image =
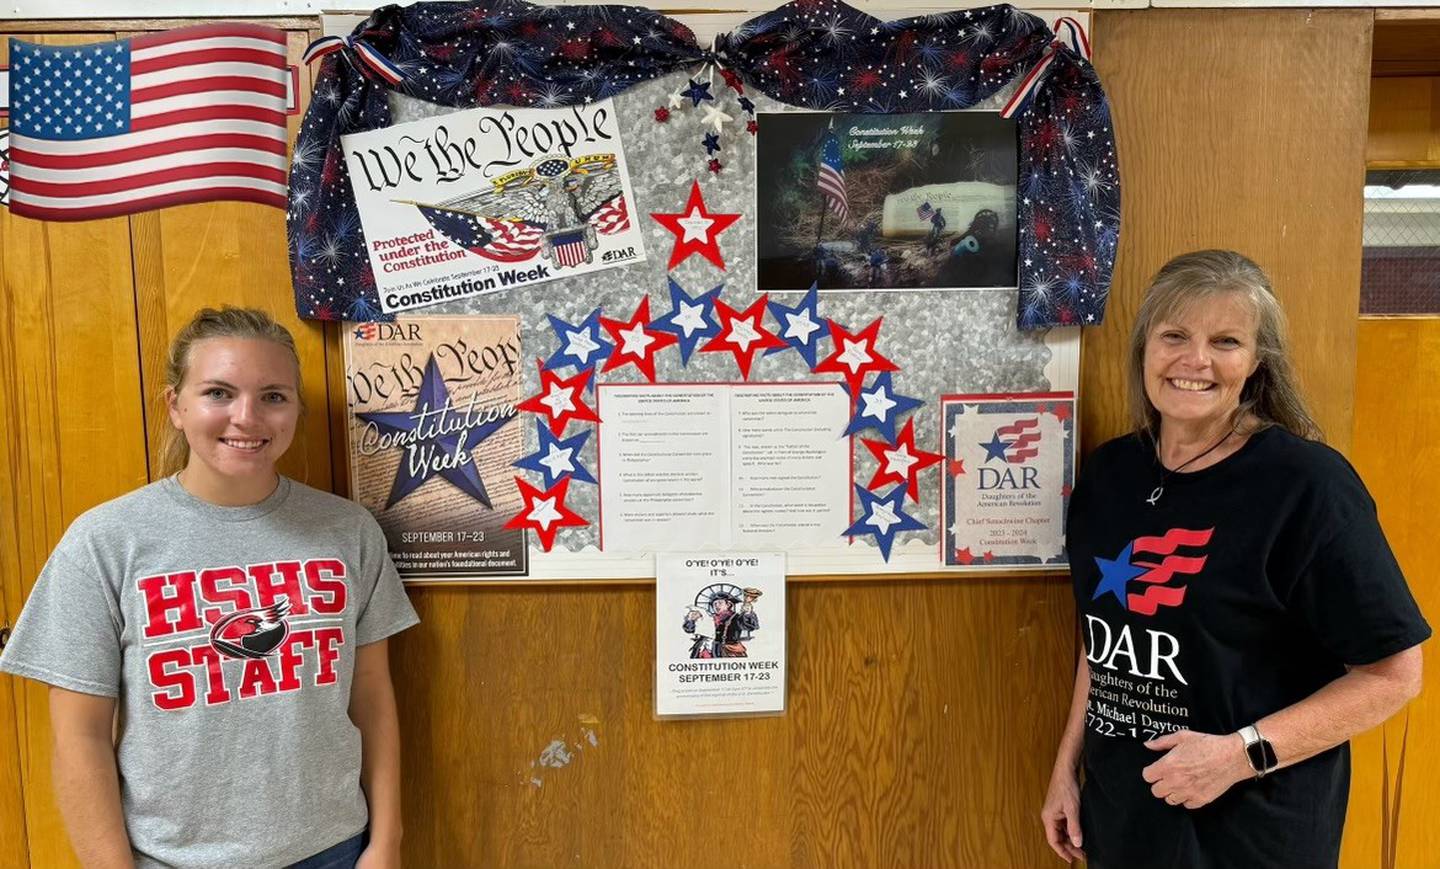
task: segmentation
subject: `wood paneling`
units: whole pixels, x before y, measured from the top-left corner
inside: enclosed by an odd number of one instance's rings
[[[412,865],[486,867],[676,867],[712,860],[717,848],[734,852],[735,864],[757,867],[1030,867],[1050,861],[1036,818],[1062,720],[1073,660],[1073,612],[1067,580],[798,583],[789,592],[790,709],[779,718],[664,722],[653,719],[653,591],[643,587],[580,589],[418,589],[411,594],[425,622],[393,642],[404,742],[407,861]],[[563,741],[574,759],[559,767],[542,766],[539,755],[554,739]]]
[[[23,600],[49,553],[67,525],[83,510],[147,482],[128,221],[121,218],[70,224],[46,223],[14,217],[0,213],[0,269],[4,290],[4,316],[12,338],[3,362],[9,391],[7,413],[14,426],[7,457],[19,519],[17,539],[19,600]],[[74,862],[50,793],[48,689],[29,680],[14,680],[30,857],[35,866],[64,867]],[[70,44],[94,40],[88,36],[50,36],[34,40],[50,44]]]
[[[1036,818],[1068,699],[1075,644],[1068,582],[1054,577],[1019,580],[908,579],[798,584],[790,589],[790,709],[780,718],[659,723],[653,716],[653,593],[648,587],[418,588],[411,593],[425,622],[392,645],[404,743],[408,866],[670,868],[720,860],[750,867],[1032,867],[1052,864]],[[1097,58],[1114,105],[1126,183],[1124,239],[1108,323],[1088,336],[1083,411],[1088,446],[1123,430],[1123,337],[1147,276],[1170,255],[1195,247],[1232,245],[1249,251],[1271,270],[1295,321],[1298,366],[1334,442],[1348,443],[1370,14],[1362,11],[1148,11],[1097,14]],[[0,217],[6,343],[0,344],[0,397],[16,428],[3,439],[13,485],[15,571],[0,592],[16,609],[50,547],[79,510],[146,481],[145,409],[156,408],[161,356],[171,331],[200,304],[253,303],[286,315],[292,310],[281,214],[252,205],[196,205],[133,218],[67,226]],[[286,471],[342,488],[339,429],[331,429],[344,397],[336,329],[298,328],[312,412]],[[43,688],[19,688],[25,803],[33,866],[67,866],[71,862],[50,798]],[[547,767],[540,754],[559,739],[570,760]]]
[[[1353,461],[1376,501],[1383,526],[1415,596],[1432,627],[1440,628],[1440,547],[1434,529],[1434,517],[1440,514],[1440,417],[1429,410],[1440,405],[1440,318],[1361,319],[1359,328]],[[1440,757],[1440,673],[1433,642],[1427,644],[1425,689],[1408,709],[1409,730],[1400,807],[1395,867],[1432,865],[1440,849]],[[1407,717],[1403,713],[1383,726],[1354,740],[1352,785],[1342,864],[1348,867],[1377,866],[1381,849],[1381,798],[1383,777],[1388,776],[1394,800],[1399,748],[1404,738]],[[1382,762],[1382,732],[1388,748],[1388,769]]]
[[[1440,76],[1419,77],[1378,78],[1373,81],[1369,117],[1369,135],[1365,159],[1373,165],[1401,166],[1430,164],[1440,166]],[[1436,57],[1440,57],[1440,39],[1435,44]]]
[[[161,412],[166,351],[171,337],[200,307],[226,305],[264,308],[290,329],[295,338],[306,380],[304,393],[307,409],[293,444],[281,464],[281,472],[321,489],[331,488],[329,421],[326,402],[324,329],[318,323],[299,321],[291,296],[284,211],[244,203],[222,202],[173,207],[130,217],[134,247],[135,285],[139,311],[145,405],[151,424],[147,433],[153,464],[167,420]],[[289,63],[299,65],[310,34],[305,31],[291,31],[288,40]],[[310,88],[301,87],[301,112],[308,106]],[[292,142],[301,116],[289,119]]]
[[[1148,279],[1170,257],[1197,248],[1234,248],[1252,257],[1269,273],[1292,324],[1292,354],[1307,397],[1330,442],[1343,450],[1349,444],[1361,245],[1361,206],[1370,64],[1371,10],[1149,10],[1096,13],[1095,61],[1112,101],[1124,186],[1121,249],[1105,325],[1088,331],[1082,383],[1082,431],[1087,449],[1126,430],[1123,363],[1129,330]]]
[[[1395,76],[1440,76],[1440,10],[1410,9],[1406,10],[1377,10],[1372,61],[1372,74],[1377,78]]]

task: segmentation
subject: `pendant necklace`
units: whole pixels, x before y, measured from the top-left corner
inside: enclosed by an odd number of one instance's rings
[[[1165,484],[1173,474],[1178,473],[1191,464],[1212,452],[1238,431],[1238,424],[1218,441],[1208,448],[1172,470],[1167,470],[1160,458],[1160,445],[1158,435],[1155,442],[1156,456],[1156,462],[1161,466],[1161,477],[1159,483],[1145,500],[1150,506],[1155,506],[1163,494]]]

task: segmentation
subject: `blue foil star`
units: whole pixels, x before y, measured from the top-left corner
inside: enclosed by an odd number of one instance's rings
[[[1103,594],[1113,594],[1124,608],[1128,610],[1127,588],[1128,582],[1148,572],[1149,568],[1137,566],[1131,563],[1134,541],[1128,543],[1115,560],[1095,557],[1095,561],[1101,572],[1101,578],[1092,596],[1092,600],[1098,600]]]
[[[536,452],[521,458],[513,464],[518,467],[544,474],[546,490],[551,487],[562,478],[567,476],[579,481],[595,484],[596,480],[586,468],[580,464],[579,456],[592,430],[588,428],[569,438],[561,439],[552,434],[543,420],[536,420],[539,447]]]
[[[868,387],[862,386],[854,404],[854,413],[844,435],[851,435],[867,428],[873,428],[881,433],[889,443],[895,443],[897,424],[901,417],[923,405],[924,401],[895,393],[892,384],[892,373],[887,371],[877,375]]]
[[[721,149],[717,133],[710,132],[705,134],[702,140],[708,154],[712,154]]]
[[[413,411],[364,412],[356,415],[385,433],[402,436],[396,447],[403,452],[385,508],[390,508],[433,476],[440,476],[471,496],[488,508],[492,506],[470,451],[516,417],[513,412],[501,419],[469,426],[465,407],[454,407],[432,353],[426,365]]]
[[[698,106],[700,102],[714,99],[710,92],[710,82],[699,82],[693,79],[689,79],[687,88],[681,91],[681,94],[692,99],[694,106]]]
[[[861,517],[841,536],[873,535],[876,539],[884,560],[888,561],[896,533],[907,530],[924,530],[927,526],[903,511],[902,507],[906,494],[906,484],[897,484],[887,495],[879,496],[856,483],[854,487],[861,506]]]
[[[767,301],[767,308],[778,323],[777,333],[787,346],[768,349],[766,355],[782,352],[787,349],[793,349],[800,353],[812,370],[817,363],[820,341],[828,336],[828,330],[823,319],[818,314],[818,283],[814,283],[798,305],[792,308],[775,301]]]
[[[578,325],[573,325],[553,315],[546,314],[560,346],[542,366],[547,370],[556,370],[572,365],[577,371],[594,365],[606,359],[614,349],[614,344],[606,338],[598,322],[603,310],[597,307]],[[593,389],[593,379],[589,388]]]
[[[672,306],[670,312],[653,320],[651,325],[653,329],[676,335],[683,365],[688,365],[688,361],[700,340],[711,338],[720,332],[714,316],[714,302],[723,289],[723,283],[697,297],[691,297],[674,279],[669,278],[669,288]]]

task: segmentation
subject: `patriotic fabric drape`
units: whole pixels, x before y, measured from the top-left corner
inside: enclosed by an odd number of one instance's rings
[[[120,41],[71,46],[40,46],[11,38],[11,209],[16,215],[49,220],[85,220],[192,202],[241,199],[286,208],[286,38],[280,29],[247,24],[215,24],[151,33]]]
[[[1040,18],[1004,5],[885,22],[835,0],[799,0],[747,21],[703,50],[685,25],[651,10],[632,6],[541,6],[510,0],[491,3],[427,3],[378,9],[350,37],[322,40],[311,51],[323,60],[291,164],[288,227],[297,311],[309,319],[382,319],[339,136],[389,125],[387,88],[457,109],[498,104],[528,107],[562,106],[612,97],[633,85],[683,69],[698,74],[707,62],[783,103],[830,111],[890,113],[966,109],[1018,80],[1021,88],[1008,108],[1020,127],[1018,324],[1023,328],[1102,321],[1118,239],[1120,190],[1108,104],[1077,31],[1056,33]],[[702,171],[706,154],[695,157]]]

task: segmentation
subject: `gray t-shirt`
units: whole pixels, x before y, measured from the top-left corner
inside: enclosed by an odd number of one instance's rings
[[[368,813],[360,786],[361,738],[347,714],[356,648],[392,635],[418,622],[387,552],[384,534],[364,507],[284,478],[271,496],[257,505],[227,509],[199,501],[170,477],[96,507],[76,519],[50,556],[0,658],[0,670],[79,692],[119,698],[118,767],[127,829],[140,867],[281,866],[304,858],[363,830]]]

